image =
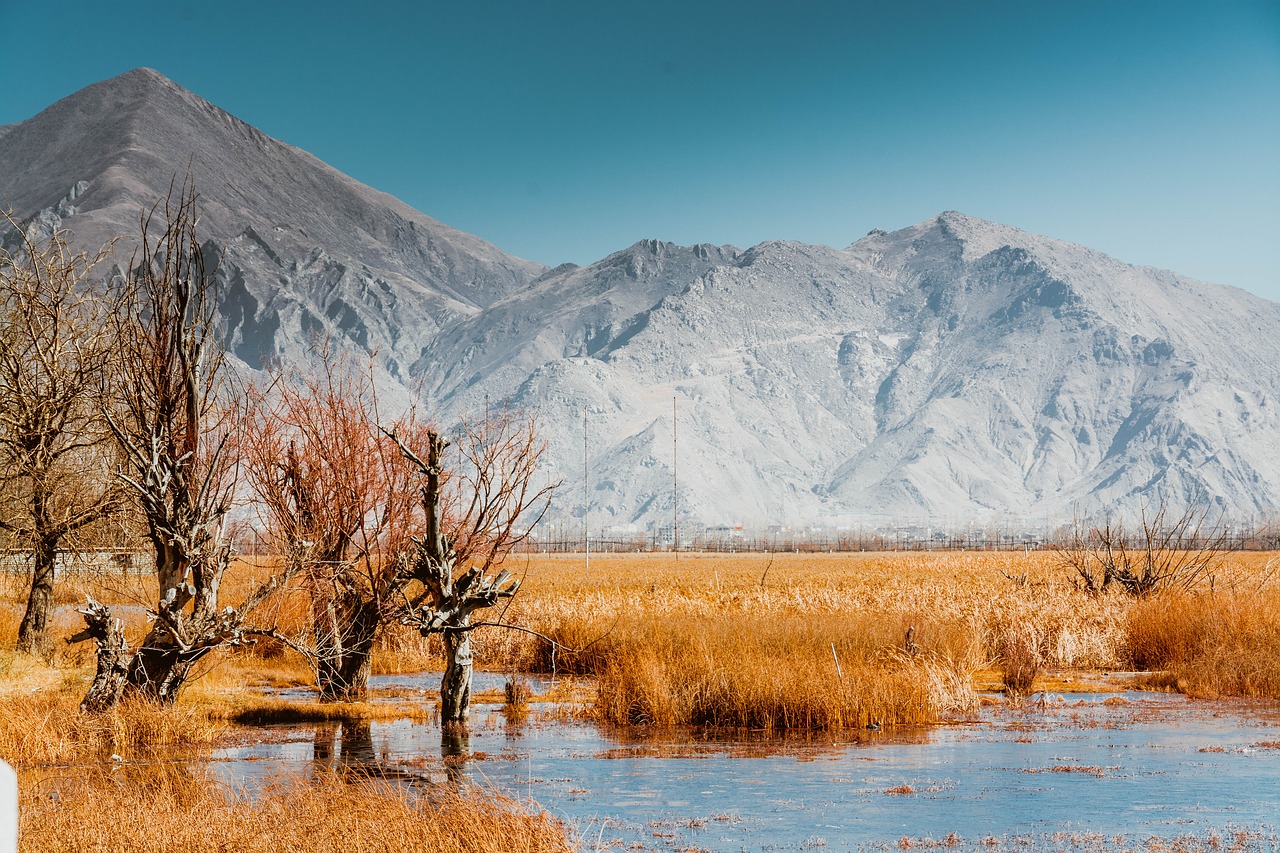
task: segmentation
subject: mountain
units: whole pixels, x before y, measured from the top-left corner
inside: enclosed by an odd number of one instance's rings
[[[482,396],[537,410],[556,440],[561,474],[570,485],[568,513],[582,518],[584,431],[587,450],[588,523],[596,527],[643,526],[671,519],[673,499],[686,521],[841,525],[863,520],[915,519],[954,524],[1002,516],[1050,524],[1104,509],[1134,513],[1164,497],[1177,505],[1210,503],[1240,518],[1280,506],[1280,306],[1236,289],[1203,284],[1165,271],[1130,266],[1093,251],[949,211],[909,229],[873,233],[844,249],[771,241],[745,250],[644,241],[587,268],[560,268],[438,336],[415,365],[431,398],[444,408],[475,412]]]
[[[234,352],[250,366],[259,366],[265,356],[297,357],[320,330],[373,354],[391,377],[400,377],[435,332],[513,292],[544,271],[544,266],[516,258],[473,236],[447,226],[338,172],[309,154],[272,138],[145,67],[90,86],[0,133],[0,204],[48,229],[60,226],[72,229],[83,245],[96,246],[117,235],[137,235],[140,214],[165,196],[175,178],[180,182],[189,168],[200,197],[200,234],[217,260]]]
[[[548,476],[564,480],[553,517],[579,529],[657,529],[678,515],[682,525],[850,524],[910,519],[950,525],[1003,518],[1049,524],[1100,511],[1135,512],[1158,501],[1213,506],[1240,519],[1280,508],[1280,306],[1241,291],[1124,263],[1088,249],[950,211],[892,233],[877,230],[844,249],[773,240],[749,248],[642,241],[588,266],[545,267],[512,257],[350,179],[299,150],[272,139],[144,68],[86,88],[25,122],[0,128],[0,203],[43,228],[70,227],[87,246],[136,232],[138,217],[190,166],[201,195],[202,232],[218,260],[232,350],[250,368],[269,356],[306,367],[308,341],[322,329],[377,359],[384,396],[401,403],[418,393],[438,423],[479,416],[488,406],[535,411],[548,441]]]

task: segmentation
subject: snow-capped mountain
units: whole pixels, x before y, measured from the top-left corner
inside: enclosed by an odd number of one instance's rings
[[[1208,502],[1238,518],[1280,508],[1280,305],[1240,291],[1118,261],[1088,249],[951,212],[891,233],[876,231],[844,249],[771,241],[749,248],[642,241],[589,266],[546,268],[517,259],[350,180],[305,153],[264,136],[159,76],[143,69],[88,88],[22,124],[0,130],[0,202],[25,217],[73,228],[90,246],[113,234],[133,234],[138,216],[190,162],[202,196],[203,230],[220,259],[234,351],[252,367],[266,354],[305,364],[307,340],[324,328],[379,358],[388,396],[405,400],[412,387],[438,421],[447,422],[505,404],[536,412],[549,443],[550,474],[564,479],[555,514],[595,529],[662,526],[677,512],[683,523],[800,524],[907,518],[952,523],[1004,516],[1053,522],[1100,510],[1134,511],[1163,497],[1177,504]]]

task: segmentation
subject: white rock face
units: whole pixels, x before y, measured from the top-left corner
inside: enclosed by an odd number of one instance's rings
[[[705,523],[837,524],[891,518],[957,524],[1002,515],[1033,522],[1069,521],[1076,511],[1137,510],[1165,495],[1176,504],[1209,501],[1240,519],[1280,505],[1280,306],[1234,289],[1206,285],[1158,270],[1131,267],[1090,250],[950,212],[895,233],[874,233],[842,251],[793,243],[765,243],[745,251],[642,242],[591,267],[551,271],[532,287],[462,321],[435,340],[414,368],[439,408],[475,413],[483,394],[540,412],[567,488],[561,511],[581,518],[583,416],[587,428],[589,517],[593,527],[662,525],[672,517],[672,400],[677,400],[680,516]]]
[[[190,163],[201,195],[202,229],[218,265],[232,350],[251,368],[270,358],[306,367],[309,341],[321,331],[374,358],[387,405],[404,404],[420,393],[429,415],[443,425],[503,404],[537,412],[549,444],[550,476],[565,480],[553,515],[572,524],[642,530],[671,522],[674,479],[682,524],[836,524],[892,519],[957,524],[1005,516],[1036,523],[1068,522],[1075,512],[1135,511],[1165,496],[1176,504],[1209,502],[1240,520],[1280,507],[1280,306],[1238,290],[1199,283],[1165,271],[1129,266],[1091,250],[950,212],[893,233],[876,231],[845,249],[771,241],[748,249],[643,241],[589,266],[545,269],[441,224],[258,132],[145,68],[99,83],[0,133],[0,202],[42,229],[70,226],[87,246],[137,230],[138,217]],[[678,424],[678,477],[673,476],[673,400]]]

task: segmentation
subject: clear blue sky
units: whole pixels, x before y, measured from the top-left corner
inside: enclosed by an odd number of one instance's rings
[[[634,2],[365,2],[39,2],[0,0],[0,124],[22,120],[80,87],[139,66],[150,66],[245,120],[435,217],[517,254],[549,264],[592,261],[643,238],[747,245],[775,237],[845,246],[874,227],[902,228],[949,208],[1088,245],[1127,261],[1154,265],[1280,299],[1280,0],[1041,2]]]

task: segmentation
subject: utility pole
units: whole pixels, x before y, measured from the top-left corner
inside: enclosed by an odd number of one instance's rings
[[[588,422],[586,410],[584,408],[583,417],[583,495],[584,499],[583,512],[583,532],[585,563],[585,569],[589,570],[589,561],[590,557],[588,516],[589,500],[588,455]]]
[[[677,472],[678,452],[677,411],[677,399],[673,394],[673,464],[672,468],[673,478],[673,549],[674,559],[678,561],[679,543],[678,520],[678,476]]]

